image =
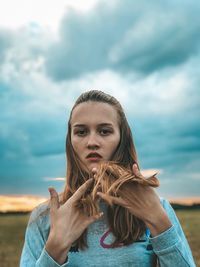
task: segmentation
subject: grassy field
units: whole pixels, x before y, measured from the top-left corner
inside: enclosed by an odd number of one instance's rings
[[[181,223],[183,229],[191,248],[197,267],[200,267],[200,252],[199,254],[200,248],[200,211],[198,210],[186,210],[188,211],[178,210],[180,211],[176,211],[176,213]]]
[[[0,215],[0,263],[1,267],[15,267],[19,266],[19,260],[21,253],[22,248],[24,239],[24,233],[29,216],[30,215]]]
[[[24,233],[29,216],[30,215],[0,215],[0,263],[1,267],[15,267],[19,266],[19,260],[21,253],[22,248],[24,239]],[[197,266],[200,267],[200,255],[199,251],[200,247],[200,211],[193,211],[188,210],[186,211],[182,210],[176,212],[179,218],[192,250]]]

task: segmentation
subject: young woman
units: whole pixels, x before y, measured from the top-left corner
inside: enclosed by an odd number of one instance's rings
[[[130,129],[123,110],[119,102],[113,97],[100,91],[94,90],[82,94],[77,100],[71,112],[68,124],[68,131],[66,141],[67,165],[67,176],[66,185],[63,193],[59,195],[54,188],[49,188],[51,198],[49,202],[38,206],[32,213],[26,231],[25,240],[20,263],[20,267],[54,267],[58,266],[67,267],[96,267],[117,266],[124,267],[145,266],[178,267],[195,266],[191,251],[182,229],[176,216],[168,201],[158,197],[156,193],[152,187],[138,184],[130,188],[126,188],[130,201],[120,196],[110,196],[113,206],[107,205],[107,195],[100,190],[98,194],[101,212],[91,216],[77,208],[78,201],[91,190],[96,175],[99,167],[103,162],[113,161],[131,171],[136,178],[143,178],[139,170],[136,153]]]

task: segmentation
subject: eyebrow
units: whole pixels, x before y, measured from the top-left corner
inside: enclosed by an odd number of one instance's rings
[[[102,123],[98,124],[98,128],[100,125],[100,127],[105,126],[112,126],[112,127],[114,126],[110,123]],[[88,125],[82,124],[76,124],[72,126],[75,128],[78,127],[84,127]]]

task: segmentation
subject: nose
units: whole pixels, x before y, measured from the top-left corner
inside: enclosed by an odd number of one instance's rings
[[[87,148],[92,149],[98,149],[100,145],[98,139],[97,135],[95,133],[91,133],[88,137],[87,146]]]

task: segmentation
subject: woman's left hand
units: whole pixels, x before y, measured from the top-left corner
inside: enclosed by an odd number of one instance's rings
[[[150,230],[152,236],[155,236],[168,229],[172,225],[164,209],[161,204],[158,196],[153,188],[149,186],[146,186],[134,183],[135,184],[129,184],[127,185],[123,185],[123,196],[118,197],[114,197],[110,196],[109,197],[113,204],[119,205],[129,210],[129,212],[143,221]],[[140,177],[145,178],[140,172],[136,164],[132,166],[133,173],[136,177]],[[103,200],[107,201],[108,197],[106,194],[99,192],[97,193]]]

